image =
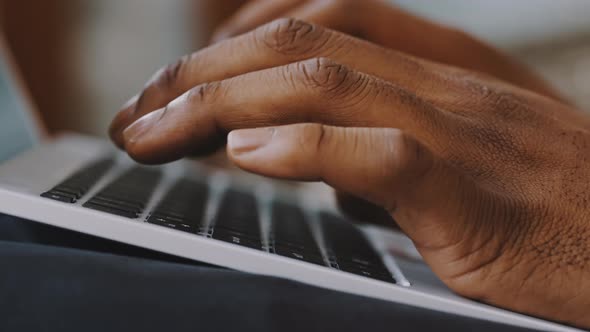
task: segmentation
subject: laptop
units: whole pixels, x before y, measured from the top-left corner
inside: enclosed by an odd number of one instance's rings
[[[258,177],[251,177],[205,166],[194,161],[181,161],[158,167],[139,166],[105,140],[70,133],[53,139],[44,139],[42,125],[28,100],[8,51],[0,40],[0,213],[219,266],[247,272],[285,278],[320,287],[449,313],[547,331],[577,331],[572,328],[486,305],[457,296],[444,286],[424,263],[408,238],[390,230],[355,223],[340,215],[327,198],[325,187],[294,187]]]

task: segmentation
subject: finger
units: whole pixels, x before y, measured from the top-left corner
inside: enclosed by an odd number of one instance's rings
[[[326,0],[322,1],[311,1],[282,15],[303,20],[360,37],[383,46],[422,58],[462,68],[483,72],[524,88],[560,100],[565,100],[562,95],[532,71],[496,49],[460,30],[436,23],[407,12],[385,1],[375,0],[351,1],[339,0]]]
[[[433,65],[349,36],[293,19],[281,19],[247,34],[220,43],[182,59],[175,64],[159,71],[143,90],[139,98],[121,111],[112,122],[110,133],[112,138],[119,146],[123,147],[122,131],[140,117],[150,112],[163,107],[178,96],[195,86],[203,83],[220,80],[246,73],[274,67],[316,57],[329,57],[354,69],[391,81],[402,87],[418,93],[422,91],[432,93],[441,87],[436,84],[438,76],[431,74],[434,70]]]
[[[215,43],[228,38],[242,34],[280,17],[286,17],[284,14],[290,10],[307,2],[307,0],[260,0],[248,2],[233,15],[224,22],[221,25],[214,33],[211,40]]]
[[[230,159],[242,169],[265,176],[302,181],[323,181],[336,189],[365,199],[384,208],[394,216],[402,230],[421,246],[431,247],[445,243],[464,218],[467,208],[463,204],[469,195],[474,195],[478,190],[474,184],[436,156],[422,144],[397,129],[385,128],[351,128],[335,127],[318,124],[297,124],[285,126],[239,130],[231,132],[228,138],[227,152]]]
[[[326,58],[318,58],[237,76],[230,79],[197,86],[162,109],[146,115],[124,131],[124,144],[129,155],[138,161],[146,163],[157,163],[171,161],[189,155],[207,152],[214,146],[219,146],[228,131],[234,129],[303,122],[316,122],[347,126],[351,124],[367,126],[388,126],[406,129],[420,137],[431,140],[434,136],[440,137],[442,131],[447,131],[451,125],[443,125],[446,121],[445,115],[408,91],[367,74],[361,73]]]
[[[465,50],[481,49],[482,44],[474,39],[469,40],[467,35],[457,30],[441,25],[411,14],[384,1],[368,0],[364,1],[350,0],[299,1],[295,0],[274,1],[255,1],[248,4],[227,23],[228,29],[222,28],[224,38],[234,37],[261,25],[281,17],[288,17],[298,19],[343,32],[361,35],[371,41],[387,47],[428,59],[468,68],[478,69],[482,61]],[[449,45],[464,46],[461,48],[449,47]],[[420,36],[428,36],[428,38],[417,38]]]

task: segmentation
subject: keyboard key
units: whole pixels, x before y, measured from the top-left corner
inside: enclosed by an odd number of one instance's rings
[[[380,263],[381,259],[369,243],[362,232],[353,224],[349,221],[336,215],[321,212],[320,217],[321,225],[329,251],[336,257],[338,261],[344,261],[367,265],[374,263]]]
[[[344,271],[358,275],[367,277],[383,281],[394,283],[396,282],[389,271],[385,270],[374,270],[365,266],[361,265],[345,264],[347,265],[339,265],[340,269]]]
[[[73,174],[50,190],[40,195],[43,197],[52,199],[68,203],[74,203],[88,192],[89,189],[96,184],[101,177],[113,166],[114,162],[111,158],[107,159],[103,159],[92,163],[82,168]]]
[[[180,220],[184,221],[187,219],[187,215],[182,213],[169,210],[160,208],[156,208],[152,213],[152,214],[156,214],[167,218]],[[201,216],[198,217],[201,218]]]
[[[309,225],[302,210],[298,207],[294,205],[282,202],[273,202],[272,209],[271,234],[270,232],[271,243],[277,246],[291,247],[300,251],[306,251],[318,256],[321,256],[319,249],[315,240],[312,235]]]
[[[63,202],[68,203],[74,203],[76,202],[76,198],[70,195],[65,195],[61,193],[52,191],[48,191],[40,195],[43,197]]]
[[[52,189],[52,191],[56,191],[64,193],[66,193],[73,196],[77,199],[81,198],[85,191],[84,188],[78,187],[70,186],[66,184],[60,184]]]
[[[123,173],[123,174],[108,184],[98,193],[83,205],[85,207],[117,215],[129,218],[136,218],[141,215],[161,177],[161,171],[157,169],[151,169],[140,167],[135,167]]]
[[[260,232],[259,217],[256,199],[253,194],[230,190],[224,194],[217,215],[214,220],[214,229],[221,229],[242,234],[255,239],[260,239]]]
[[[117,208],[109,207],[89,202],[88,202],[83,205],[84,207],[116,215],[128,218],[132,218],[133,219],[138,217],[139,216],[137,213],[118,209]]]
[[[215,229],[213,232],[212,238],[223,241],[251,248],[256,249],[262,250],[262,244],[260,239],[254,239],[247,236],[243,234],[236,232],[227,231],[223,229]]]
[[[320,265],[325,266],[326,265],[323,259],[320,255],[296,248],[290,247],[280,246],[274,245],[274,252],[279,255],[303,261]]]
[[[99,199],[99,200],[115,202],[120,204],[123,206],[131,206],[136,207],[143,210],[145,207],[145,203],[138,200],[133,199],[128,195],[123,195],[115,194],[111,192],[101,192],[97,194],[91,199]]]
[[[123,201],[120,199],[113,198],[111,197],[106,197],[101,195],[97,195],[92,198],[94,202],[107,202],[115,205],[124,210],[136,210],[139,212],[144,209],[144,205],[136,202]]]
[[[172,187],[156,207],[147,220],[147,222],[181,230],[196,233],[200,227],[203,217],[208,196],[208,188],[205,184],[190,180],[180,180],[172,186]]]
[[[374,272],[372,273],[389,275],[390,273],[383,263],[379,262],[378,264],[373,263],[371,264],[360,264],[352,262],[340,261],[338,264],[340,269],[345,271],[366,270]]]
[[[381,280],[395,282],[393,278],[381,259],[362,232],[353,224],[347,220],[335,215],[321,212],[320,217],[321,223],[328,251],[333,255],[341,270]]]
[[[184,220],[160,215],[151,215],[147,220],[148,223],[150,223],[175,229],[187,232],[194,233],[197,231],[197,227],[195,225],[191,225]]]
[[[126,211],[138,215],[142,212],[142,208],[136,206],[125,204],[127,203],[113,201],[111,200],[104,200],[96,197],[92,199],[92,203],[96,205],[98,205],[109,208],[113,208],[119,210]]]
[[[185,224],[190,224],[191,222],[187,219],[184,217],[177,216],[173,215],[169,215],[158,211],[156,211],[149,216],[155,218],[153,219],[162,220],[170,223]]]

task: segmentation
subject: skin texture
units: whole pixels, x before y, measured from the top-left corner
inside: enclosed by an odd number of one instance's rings
[[[140,94],[126,105],[112,122],[111,133],[114,142],[138,162],[153,164],[211,152],[227,141],[228,157],[245,170],[273,177],[307,181],[323,181],[342,192],[359,197],[387,211],[410,238],[436,274],[456,293],[499,306],[581,327],[590,327],[587,311],[590,306],[590,184],[590,118],[564,102],[547,85],[525,69],[472,38],[455,37],[451,31],[392,9],[401,26],[412,26],[416,34],[423,27],[431,39],[461,53],[482,52],[483,62],[458,63],[464,56],[446,51],[428,58],[425,37],[409,46],[396,39],[395,33],[386,45],[364,33],[365,40],[300,20],[280,19],[241,35],[220,41],[159,71]],[[380,1],[363,1],[364,6],[384,6]],[[281,12],[275,8],[261,23]],[[516,71],[524,76],[513,77]]]
[[[551,87],[529,70],[496,50],[476,40],[461,31],[438,25],[400,10],[383,1],[342,0],[255,0],[250,1],[218,27],[212,38],[212,42],[217,42],[249,31],[276,18],[285,17],[295,18],[343,32],[367,40],[385,47],[394,49],[426,59],[490,74],[513,83],[558,99],[563,99]],[[386,212],[371,203],[342,192],[337,192],[336,197],[342,211],[349,216],[365,222],[369,221],[380,224],[389,224],[393,222]],[[433,36],[433,38],[424,38],[424,36]]]

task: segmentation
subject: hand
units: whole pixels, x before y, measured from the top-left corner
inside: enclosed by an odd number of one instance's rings
[[[543,94],[556,99],[561,99],[560,95],[534,73],[504,54],[461,31],[436,24],[410,14],[391,5],[390,1],[374,0],[250,0],[244,6],[217,28],[212,40],[216,42],[244,33],[281,16],[295,18],[353,35],[383,46],[422,58],[462,68],[483,72],[530,90]],[[340,209],[349,216],[362,221],[383,224],[392,222],[391,218],[380,208],[345,193],[337,192],[337,201]]]
[[[587,310],[590,306],[590,204],[590,119],[568,105],[476,72],[419,59],[331,30],[292,19],[282,19],[198,52],[159,72],[134,101],[117,115],[111,128],[112,139],[135,159],[145,163],[160,163],[210,151],[224,142],[228,131],[228,155],[238,166],[249,171],[273,177],[311,181],[323,181],[337,189],[358,196],[387,209],[442,281],[460,294],[506,308],[590,328]]]

